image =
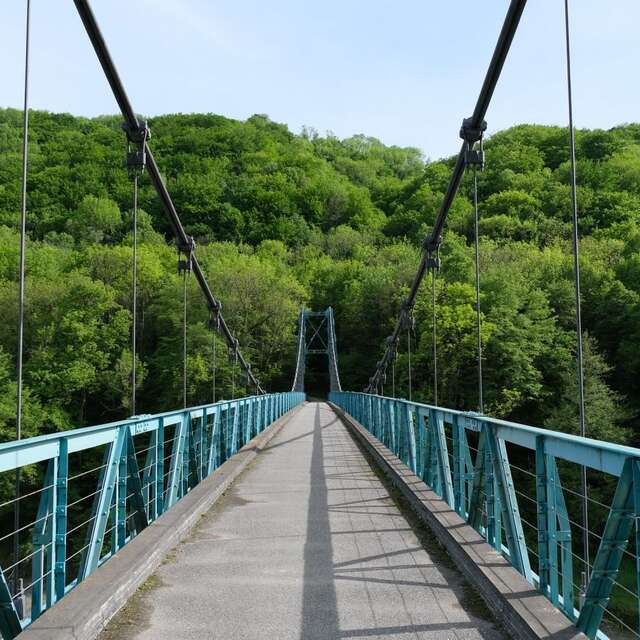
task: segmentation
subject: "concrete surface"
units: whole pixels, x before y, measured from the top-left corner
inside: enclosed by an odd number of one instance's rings
[[[226,494],[201,521],[192,534],[157,571],[152,582],[112,621],[100,639],[175,640],[199,639],[298,639],[313,640],[341,638],[453,640],[474,639],[497,640],[507,637],[475,602],[460,574],[439,559],[438,552],[428,553],[355,443],[350,432],[326,403],[309,403],[285,425]]]

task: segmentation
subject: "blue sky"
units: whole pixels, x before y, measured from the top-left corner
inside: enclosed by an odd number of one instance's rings
[[[457,134],[462,117],[470,115],[509,1],[505,0],[395,0],[324,0],[320,2],[277,0],[94,0],[92,4],[136,111],[146,114],[204,111],[242,119],[261,112],[299,132],[303,124],[344,137],[357,133],[372,135],[389,144],[420,147],[431,159],[454,153],[460,148]],[[640,119],[640,85],[638,79],[640,4],[635,0],[572,0],[576,127],[606,127]],[[562,0],[530,0],[487,117],[490,133],[520,122],[566,124],[566,103]],[[90,116],[117,110],[71,0],[33,0],[31,103],[33,107]],[[0,106],[21,106],[24,17],[25,0],[1,0],[0,5]]]

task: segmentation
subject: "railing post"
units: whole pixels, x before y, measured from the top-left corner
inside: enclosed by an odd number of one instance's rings
[[[47,470],[43,480],[45,489],[42,491],[36,521],[32,535],[32,542],[36,551],[33,556],[32,565],[31,619],[35,620],[39,617],[43,609],[53,604],[53,557],[55,553],[55,501],[56,495],[54,478],[56,477],[57,459],[52,457],[47,464]]]
[[[122,447],[118,461],[118,465],[116,491],[116,528],[115,532],[117,537],[116,549],[120,549],[125,544],[126,534],[126,504],[127,492],[126,488],[127,482],[127,438],[125,438]]]
[[[192,485],[191,478],[191,469],[192,463],[195,467],[195,455],[192,418],[190,410],[185,412],[186,426],[185,441],[182,459],[182,488],[178,498],[179,499],[187,494]]]
[[[549,475],[544,447],[544,439],[541,435],[536,440],[536,488],[537,510],[538,544],[539,568],[539,587],[541,592],[546,595],[549,588],[551,601],[556,603],[558,594],[557,583],[557,566],[554,566],[557,555],[555,539],[555,514],[548,492]],[[555,590],[551,584],[552,578],[555,572]]]
[[[418,460],[416,438],[416,430],[417,420],[413,419],[418,417],[412,405],[407,404],[405,405],[408,442],[408,455],[410,464],[409,466],[417,476],[419,471],[418,466]]]
[[[532,581],[530,564],[517,501],[509,464],[505,442],[496,436],[493,425],[485,423],[484,428],[488,436],[489,449],[493,463],[493,468],[497,481],[498,495],[504,519],[504,527],[506,533],[511,562],[516,569],[530,582]]]
[[[485,457],[486,461],[485,466],[486,471],[485,478],[486,512],[487,521],[486,524],[486,536],[487,542],[493,546],[498,552],[502,552],[501,502],[499,493],[496,490],[496,478],[495,467],[490,446],[485,448]]]
[[[154,490],[157,467],[156,463],[157,449],[157,429],[150,432],[148,449],[145,458],[142,480],[142,493],[147,516],[150,521],[155,518],[153,504],[155,503],[154,496]]]
[[[220,442],[221,436],[220,432],[221,428],[220,415],[220,408],[218,405],[214,405],[212,417],[211,438],[209,444],[207,474],[208,476],[218,466],[220,453]]]
[[[184,451],[186,443],[188,425],[187,421],[189,416],[184,412],[181,418],[174,428],[174,438],[171,456],[166,503],[166,509],[170,508],[178,499],[180,495],[180,488],[183,465]]]
[[[452,509],[454,505],[453,489],[446,437],[444,426],[444,418],[442,412],[437,410],[433,410],[433,426],[434,443],[436,454],[438,472],[440,476],[439,482],[441,490],[441,496]]]
[[[636,511],[636,505],[640,508],[640,497],[636,496],[640,488],[640,459],[627,458],[618,482],[597,554],[594,560],[584,602],[577,621],[577,627],[590,638],[595,638],[610,596],[631,531],[634,519],[639,515]]]
[[[467,488],[467,482],[466,455],[469,455],[465,429],[462,418],[457,415],[453,417],[452,433],[453,445],[453,482],[455,510],[461,517],[466,518]]]
[[[417,406],[415,411],[416,431],[416,454],[417,474],[424,482],[426,478],[426,429],[425,418],[427,411],[424,407]]]
[[[118,427],[115,437],[106,453],[106,466],[101,470],[99,484],[100,488],[94,499],[91,523],[88,528],[86,549],[82,555],[81,565],[78,575],[79,580],[83,580],[91,574],[98,565],[103,544],[105,531],[116,484],[121,480],[122,470],[122,458],[124,452],[124,500],[126,505],[126,476],[127,470],[126,447],[129,425],[125,424]],[[117,518],[118,537],[120,538],[121,521],[119,512]],[[116,511],[120,512],[122,497],[118,496]],[[126,508],[125,510],[125,525],[126,523]]]
[[[157,438],[156,471],[155,484],[154,519],[164,512],[164,418],[160,417],[158,421]]]

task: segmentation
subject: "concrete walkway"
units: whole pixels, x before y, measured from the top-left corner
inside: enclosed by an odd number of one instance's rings
[[[441,565],[423,547],[343,425],[327,404],[311,402],[284,428],[235,484],[233,490],[204,518],[195,532],[158,571],[151,587],[139,599],[126,621],[117,618],[104,635],[108,638],[133,638],[141,640],[224,639],[297,639],[314,640],[340,638],[419,639],[500,639],[505,637],[492,621],[473,614],[466,603],[469,597],[458,573]]]

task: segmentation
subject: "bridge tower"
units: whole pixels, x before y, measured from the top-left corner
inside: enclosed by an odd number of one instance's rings
[[[317,312],[301,309],[299,319],[297,362],[295,375],[292,390],[302,392],[305,388],[305,373],[307,356],[314,354],[327,355],[330,386],[330,391],[341,391],[341,387],[338,369],[334,319],[332,307],[329,307],[323,311]]]

